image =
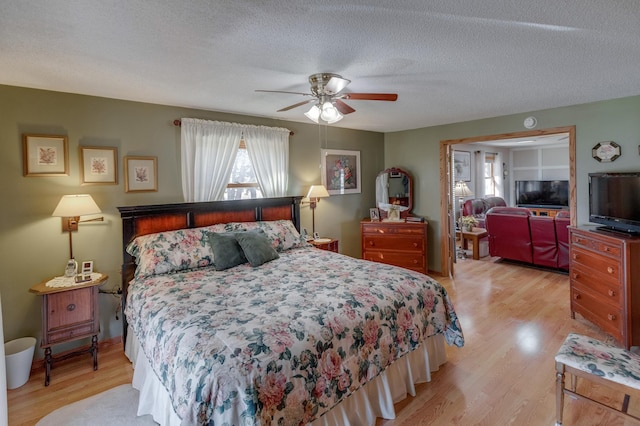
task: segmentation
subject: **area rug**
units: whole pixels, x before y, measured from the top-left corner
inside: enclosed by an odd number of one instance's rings
[[[147,415],[138,417],[136,413],[139,394],[130,384],[125,384],[57,409],[40,420],[36,426],[84,426],[88,425],[97,426],[135,426],[156,425],[151,416]]]

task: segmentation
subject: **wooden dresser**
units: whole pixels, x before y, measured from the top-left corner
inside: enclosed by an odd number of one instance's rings
[[[579,227],[569,227],[570,237],[570,263],[569,268],[571,300],[571,315],[574,319],[576,312],[600,327],[615,338],[619,344],[627,349],[640,345],[640,238],[623,234],[598,230],[595,226],[583,226]]]
[[[368,260],[399,266],[426,274],[428,270],[427,255],[427,222],[417,223],[373,221],[365,218],[361,223],[362,253],[362,258]]]

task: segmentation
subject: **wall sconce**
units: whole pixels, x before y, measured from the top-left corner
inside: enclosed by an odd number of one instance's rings
[[[312,235],[315,235],[315,209],[320,198],[329,197],[330,195],[324,185],[312,185],[309,190],[304,202],[308,202],[312,211]],[[308,199],[308,201],[305,200]]]
[[[70,255],[69,259],[74,259],[72,245],[72,232],[78,230],[78,224],[82,222],[103,221],[105,217],[100,217],[81,221],[79,216],[102,213],[101,211],[91,196],[87,194],[79,194],[77,195],[65,195],[64,194],[51,216],[62,218],[62,232],[69,232],[69,245]]]

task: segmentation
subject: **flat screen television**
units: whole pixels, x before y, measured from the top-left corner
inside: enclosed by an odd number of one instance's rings
[[[524,207],[532,207],[561,208],[569,206],[569,182],[565,180],[520,180],[515,182],[516,200],[516,205]]]
[[[630,233],[640,233],[640,172],[630,173],[589,173],[589,222],[600,224],[609,229]]]

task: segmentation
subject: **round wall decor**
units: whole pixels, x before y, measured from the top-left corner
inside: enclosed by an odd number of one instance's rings
[[[537,119],[535,117],[531,116],[530,116],[526,118],[525,119],[523,123],[524,127],[528,129],[532,129],[532,128],[536,127],[537,123]]]
[[[612,141],[603,141],[605,142],[600,142],[595,145],[592,150],[592,157],[600,162],[611,162],[615,160],[621,156],[621,150],[620,146],[616,143]]]

